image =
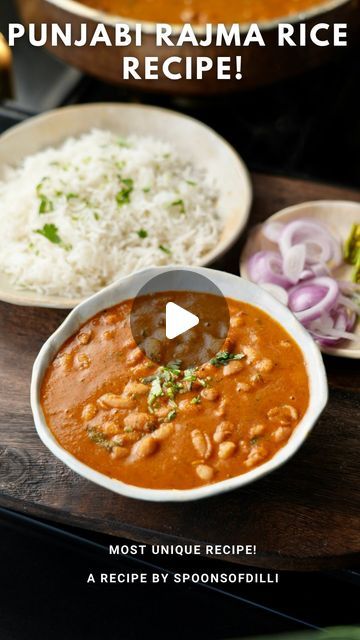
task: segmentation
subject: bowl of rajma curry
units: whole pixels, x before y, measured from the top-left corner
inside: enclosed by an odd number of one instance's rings
[[[289,460],[306,439],[325,406],[328,394],[326,376],[320,351],[310,336],[290,312],[263,289],[235,275],[204,268],[183,268],[183,271],[201,275],[213,282],[227,300],[229,323],[221,350],[207,360],[206,353],[184,369],[180,360],[166,361],[164,333],[164,305],[170,300],[184,308],[194,292],[180,288],[151,295],[139,320],[155,330],[150,358],[132,336],[130,317],[136,295],[150,279],[173,268],[159,268],[142,270],[122,279],[96,294],[75,308],[42,348],[34,364],[31,388],[31,403],[36,429],[42,441],[55,456],[81,476],[117,493],[134,498],[153,501],[185,501],[203,498],[241,487],[270,473]],[[201,327],[209,341],[219,330],[216,320],[217,296],[211,293],[198,293],[198,302],[208,321]],[[196,351],[190,336],[188,345],[184,334],[182,344],[190,355]]]

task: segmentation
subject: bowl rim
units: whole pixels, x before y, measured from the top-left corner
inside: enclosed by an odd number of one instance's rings
[[[91,20],[112,27],[118,23],[128,24],[132,30],[136,24],[142,24],[143,33],[150,35],[154,34],[156,22],[141,20],[137,20],[110,13],[84,5],[77,0],[44,0],[48,3],[53,5],[62,10],[67,11],[79,17]],[[255,22],[261,31],[269,31],[277,27],[279,23],[284,22],[294,24],[316,17],[338,8],[346,4],[350,4],[353,0],[325,0],[320,5],[316,5],[306,10],[285,16],[280,16],[274,19]],[[170,23],[175,36],[179,35],[184,25],[177,23]],[[205,34],[205,25],[195,25],[193,28],[195,34],[200,36]],[[240,25],[240,33],[246,33],[252,23],[244,23]],[[213,31],[216,31],[216,25],[213,25]],[[226,24],[228,28],[232,25]]]
[[[187,121],[203,130],[206,135],[212,136],[221,147],[226,150],[229,156],[238,167],[243,179],[243,216],[238,218],[238,223],[227,239],[223,240],[204,256],[197,266],[207,266],[221,259],[235,244],[246,227],[248,223],[253,200],[253,187],[250,172],[243,159],[234,147],[222,136],[209,126],[196,118],[175,110],[157,106],[116,102],[98,102],[60,107],[31,117],[15,125],[0,135],[0,146],[10,140],[13,136],[17,136],[37,126],[44,126],[54,118],[54,121],[64,113],[76,114],[80,112],[88,112],[106,109],[122,112],[129,111],[129,115],[136,110],[151,113],[164,114],[168,117]],[[6,292],[2,290],[0,285],[0,300],[5,302],[22,306],[32,306],[61,309],[72,309],[86,299],[84,298],[74,298],[50,295],[34,294],[30,296],[24,296],[24,291],[29,292],[29,289],[21,290],[12,289]]]
[[[282,325],[277,314],[286,318],[286,330],[291,334],[301,350],[305,360],[310,384],[310,401],[306,412],[287,443],[270,460],[250,471],[232,478],[193,489],[180,490],[170,489],[151,489],[128,484],[110,477],[81,462],[61,446],[47,425],[40,403],[40,391],[45,372],[54,355],[68,338],[73,335],[78,327],[100,311],[109,307],[109,300],[114,292],[118,303],[129,298],[128,289],[130,282],[152,277],[170,270],[180,270],[179,265],[167,267],[152,267],[140,270],[115,282],[78,305],[48,339],[42,347],[33,366],[30,393],[30,401],[36,429],[41,440],[54,455],[79,475],[101,486],[126,497],[155,502],[187,502],[217,495],[246,485],[272,472],[290,459],[306,439],[327,403],[328,397],[328,387],[324,364],[319,350],[316,344],[290,311],[273,298],[270,294],[239,276],[202,267],[180,267],[184,270],[198,273],[218,283],[224,280],[234,285],[234,299],[241,299],[240,295],[236,297],[235,288],[240,282],[250,293],[257,294],[266,302],[267,308],[274,309],[274,312],[264,311]],[[299,346],[299,336],[307,348]],[[97,301],[96,310],[92,306]]]

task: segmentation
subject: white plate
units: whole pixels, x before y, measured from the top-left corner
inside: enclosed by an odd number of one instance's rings
[[[69,136],[78,136],[96,127],[112,131],[123,136],[134,134],[141,136],[151,136],[171,143],[184,158],[191,160],[196,166],[203,167],[220,188],[219,211],[223,219],[223,230],[221,238],[216,248],[204,257],[199,265],[208,265],[222,256],[234,243],[246,225],[252,201],[252,188],[248,172],[242,160],[228,143],[208,127],[196,120],[173,111],[148,106],[125,104],[107,104],[84,105],[62,108],[34,118],[14,127],[0,137],[0,180],[2,175],[3,166],[9,163],[16,164],[26,157],[50,146],[58,146]],[[84,299],[71,299],[59,296],[48,296],[25,290],[15,289],[9,277],[0,271],[0,300],[16,304],[60,308],[72,308]]]
[[[299,218],[309,218],[320,221],[327,225],[334,235],[343,244],[348,237],[353,223],[360,223],[360,203],[348,201],[331,201],[321,200],[301,204],[289,207],[271,216],[267,221],[274,220],[286,223]],[[240,259],[240,273],[244,278],[248,278],[247,264],[249,257],[258,251],[270,249],[274,250],[275,245],[264,237],[261,232],[261,224],[250,232],[247,242]],[[339,347],[320,347],[323,352],[331,355],[355,359],[360,358],[360,323],[358,320],[355,332],[356,340],[342,341]],[[336,278],[344,280],[351,280],[352,266],[345,264],[332,272]]]
[[[297,343],[303,354],[309,378],[310,390],[310,399],[307,411],[284,447],[277,452],[273,458],[251,471],[230,479],[190,490],[158,490],[142,488],[113,479],[95,470],[81,462],[63,448],[55,438],[47,424],[41,407],[40,398],[41,385],[47,368],[65,341],[78,331],[85,322],[101,311],[135,296],[145,283],[155,276],[177,267],[144,269],[122,279],[93,296],[74,309],[59,328],[45,343],[34,364],[31,386],[31,405],[37,431],[41,439],[51,452],[78,474],[108,489],[125,496],[144,500],[162,502],[174,501],[181,502],[200,499],[225,492],[245,485],[275,470],[289,459],[303,443],[319,417],[327,402],[328,394],[326,375],[320,351],[310,336],[290,311],[261,288],[240,277],[215,270],[200,268],[185,268],[185,270],[203,275],[212,281],[222,292],[225,296],[252,304],[260,308],[281,324]]]

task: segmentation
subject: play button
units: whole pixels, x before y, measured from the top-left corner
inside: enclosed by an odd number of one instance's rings
[[[173,363],[183,370],[200,366],[213,358],[223,347],[229,328],[229,312],[227,302],[221,291],[210,278],[189,269],[170,269],[151,278],[144,284],[134,299],[130,316],[131,329],[134,340],[149,360],[163,366]]]
[[[195,315],[172,302],[166,303],[166,338],[171,340],[186,332],[199,324],[199,318]]]

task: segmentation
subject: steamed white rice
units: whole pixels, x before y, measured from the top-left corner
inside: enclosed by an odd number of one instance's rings
[[[150,138],[130,137],[125,140],[108,131],[94,130],[77,139],[70,138],[59,148],[50,148],[27,158],[17,168],[7,167],[0,183],[0,269],[10,275],[15,286],[46,294],[73,297],[87,296],[124,275],[147,266],[172,264],[195,265],[219,242],[222,226],[217,208],[218,194],[205,173],[180,157],[169,144]]]

